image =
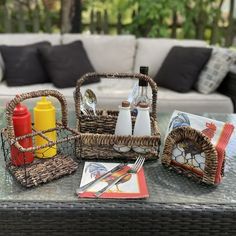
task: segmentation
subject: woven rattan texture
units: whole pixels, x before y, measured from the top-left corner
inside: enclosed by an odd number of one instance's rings
[[[15,167],[13,164],[8,167],[10,171],[15,176],[16,180],[20,182],[23,186],[30,187],[36,186],[43,183],[49,182],[53,180],[57,179],[65,175],[68,175],[72,173],[78,168],[78,164],[70,157],[66,156],[58,155],[54,157],[49,159],[39,159],[35,160],[33,164],[28,165],[25,167]]]
[[[189,236],[190,234],[195,236],[204,235],[235,235],[236,229],[234,221],[236,215],[235,213],[236,207],[224,207],[217,205],[208,206],[206,205],[189,205],[171,204],[167,206],[163,204],[146,204],[124,203],[122,208],[119,203],[102,203],[98,204],[90,201],[90,207],[83,203],[63,203],[51,204],[33,203],[19,204],[6,202],[5,205],[0,204],[0,212],[5,212],[0,217],[0,221],[7,223],[0,226],[0,235],[14,235],[22,235],[22,233],[29,235],[57,235],[61,236],[68,235],[153,235],[159,235],[168,236],[172,234],[179,236]],[[23,214],[19,215],[22,209],[26,209]]]
[[[68,126],[68,112],[66,100],[62,94],[55,90],[38,90],[40,91],[35,91],[18,95],[7,104],[6,109],[6,127],[1,131],[2,149],[3,147],[4,158],[6,162],[6,166],[21,184],[26,187],[38,186],[39,184],[46,183],[72,173],[78,168],[78,164],[71,158],[75,156],[75,140],[79,137],[77,132],[69,127]],[[13,126],[13,111],[17,104],[26,100],[42,96],[49,96],[57,98],[61,105],[61,123],[57,122],[55,128],[41,131],[35,131],[32,123],[32,133],[24,135],[19,137],[15,137]],[[42,157],[43,157],[45,151],[51,148],[57,148],[57,154],[56,158],[42,160],[35,158],[33,162],[29,165],[24,165],[21,167],[16,167],[12,165],[11,156],[11,148],[13,145],[18,151],[17,157],[25,158],[25,153],[30,152],[35,153],[33,152],[40,149]],[[25,148],[20,145],[20,140],[31,137],[33,141],[36,136],[40,136],[43,140],[45,144],[38,146],[34,145],[31,147]],[[50,140],[46,134],[51,132],[55,132],[57,139],[55,140]]]
[[[159,157],[160,135],[157,119],[157,93],[158,89],[155,82],[148,76],[140,74],[121,73],[109,74],[88,73],[80,78],[77,83],[76,89],[75,104],[77,123],[77,128],[80,133],[81,131],[81,139],[77,146],[77,155],[82,158],[91,159],[105,159],[122,158],[127,160],[136,159],[138,154],[132,151],[123,154],[117,152],[113,149],[113,145],[122,145],[131,147],[134,146],[140,146],[147,147],[147,153],[143,154],[146,159],[156,159]],[[82,115],[80,111],[80,97],[81,95],[80,88],[84,81],[97,77],[101,78],[125,80],[125,79],[144,80],[148,82],[152,90],[152,104],[151,121],[152,135],[149,137],[141,136],[137,137],[131,136],[120,136],[114,135],[115,127],[118,115],[118,111],[103,111],[105,110],[98,111],[98,116],[90,116]],[[135,121],[135,117],[133,117],[133,125]],[[125,81],[123,81],[123,82],[125,86]]]
[[[182,173],[189,177],[197,179],[207,184],[214,184],[217,168],[217,152],[213,145],[212,145],[210,140],[200,132],[190,127],[182,127],[174,130],[169,134],[165,142],[162,158],[162,163],[167,166],[171,168],[176,170],[177,172]],[[174,145],[185,140],[189,140],[196,146],[205,154],[205,167],[203,173],[203,177],[198,175],[193,172],[177,166],[172,162],[172,156]]]
[[[216,187],[197,183],[185,177],[167,169],[158,161],[151,161],[145,163],[144,167],[150,198],[141,201],[144,202],[171,203],[179,203],[188,204],[192,203],[201,204],[231,204],[236,202],[236,189],[235,185],[236,179],[236,154],[235,150],[236,140],[235,134],[228,147],[227,152],[230,155],[226,157],[225,172],[225,176],[221,184]],[[83,167],[83,163],[79,164],[79,167],[75,174],[65,178],[63,178],[31,190],[27,190],[18,184],[4,167],[5,165],[2,153],[0,161],[0,185],[3,186],[0,192],[0,200],[4,201],[8,200],[15,201],[22,201],[26,200],[33,201],[61,201],[65,202],[70,201],[77,201],[77,198],[74,194],[75,189],[78,187],[80,180]],[[170,115],[160,114],[160,123],[161,131],[164,133],[170,119]],[[232,115],[227,118],[225,115],[222,119],[226,119],[236,123],[236,119]],[[218,115],[211,117],[217,119]],[[72,115],[70,119],[74,119]],[[73,111],[70,112],[74,115]]]
[[[236,235],[236,229],[235,221],[236,215],[236,153],[235,151],[236,139],[235,133],[231,140],[227,150],[225,174],[222,184],[217,187],[210,187],[203,184],[198,184],[187,178],[163,167],[160,162],[154,161],[146,163],[144,167],[150,198],[136,201],[124,200],[110,201],[112,200],[96,200],[77,199],[74,193],[79,184],[82,168],[80,164],[78,171],[74,174],[39,187],[33,189],[27,190],[18,184],[4,167],[3,155],[0,161],[0,186],[2,187],[0,193],[0,235],[96,235],[170,235],[185,236],[192,235],[196,236],[203,235]],[[164,134],[171,115],[159,114],[160,129]],[[236,125],[236,116],[230,114],[229,116],[216,114],[209,117],[225,121],[230,121]],[[71,124],[76,120],[71,118]],[[73,110],[70,114],[74,115]]]

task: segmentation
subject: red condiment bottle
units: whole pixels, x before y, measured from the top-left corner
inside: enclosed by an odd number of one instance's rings
[[[31,115],[26,106],[23,105],[19,103],[15,108],[13,114],[13,125],[14,129],[15,137],[17,137],[32,133],[31,119]],[[13,165],[18,166],[22,166],[22,165],[31,163],[34,159],[33,154],[32,152],[20,152],[13,144],[11,147],[11,161]],[[25,138],[21,140],[19,140],[19,143],[22,147],[27,148],[32,147],[32,137],[28,137],[30,138]]]

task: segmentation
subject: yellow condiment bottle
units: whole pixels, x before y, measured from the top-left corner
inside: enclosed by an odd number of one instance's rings
[[[50,129],[56,127],[56,112],[55,108],[52,104],[46,97],[42,97],[42,99],[41,100],[37,102],[36,106],[34,108],[34,127],[36,131],[41,131]],[[35,152],[36,157],[43,158],[49,158],[55,156],[57,153],[57,149],[56,145],[53,146],[40,149]],[[38,146],[48,143],[48,141],[38,135],[35,138],[35,145]],[[52,141],[56,141],[56,131],[51,131],[53,132],[48,132],[44,134],[46,137]]]

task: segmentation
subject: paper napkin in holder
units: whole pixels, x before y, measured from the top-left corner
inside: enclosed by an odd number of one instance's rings
[[[162,157],[162,163],[166,166],[171,168],[189,177],[192,177],[201,182],[215,185],[220,183],[222,179],[225,159],[225,150],[234,129],[233,124],[226,123],[195,115],[179,111],[174,111],[169,123],[165,139],[165,144]]]

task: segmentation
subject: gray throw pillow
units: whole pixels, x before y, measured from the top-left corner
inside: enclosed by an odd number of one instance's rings
[[[231,50],[225,48],[221,48],[213,47],[212,55],[200,74],[197,82],[195,86],[196,89],[200,92],[204,94],[208,94],[214,92],[219,86],[229,71],[231,66],[234,62],[235,61],[234,54]]]

